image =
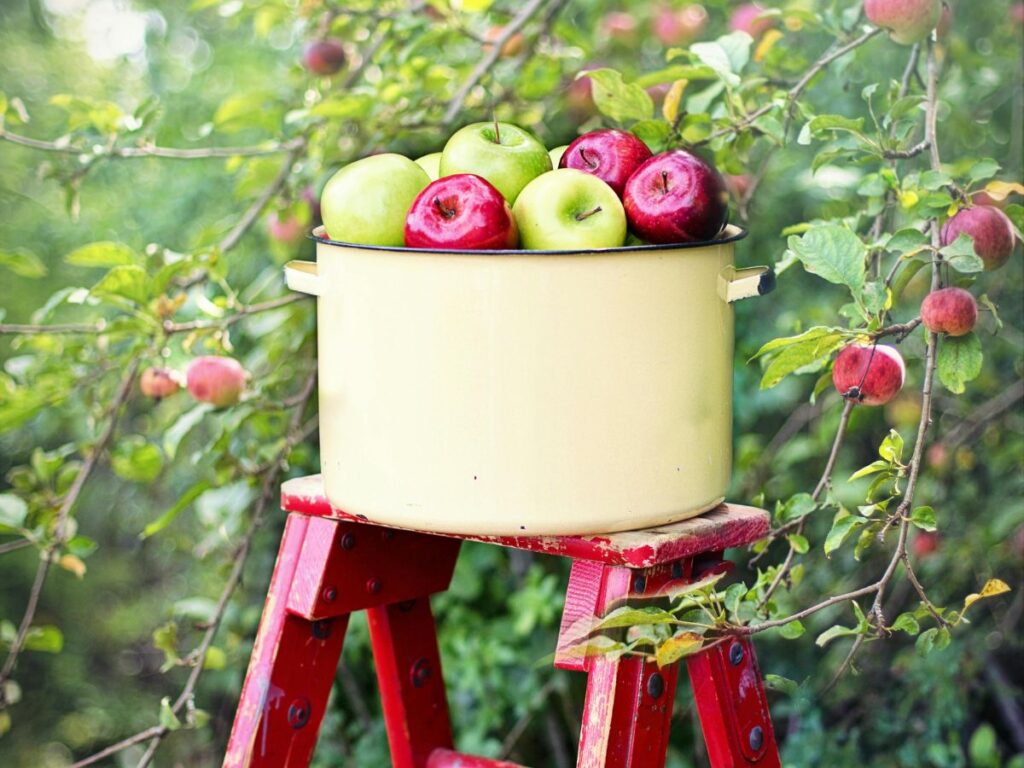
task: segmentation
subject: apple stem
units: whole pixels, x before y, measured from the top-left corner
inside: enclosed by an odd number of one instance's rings
[[[495,143],[501,144],[500,132],[499,123],[494,115],[493,120],[495,132]]]
[[[455,210],[444,205],[444,204],[438,196],[434,196],[433,203],[444,218],[449,219],[453,218],[456,212]]]
[[[666,194],[669,191],[668,186],[668,175],[667,171],[661,171],[661,176],[663,184],[663,190]]]
[[[582,221],[597,213],[601,212],[602,210],[601,206],[597,206],[592,210],[585,212],[577,214],[574,218],[578,221]]]
[[[586,165],[592,169],[596,168],[598,164],[587,157],[584,147],[579,147],[579,153],[581,158]]]

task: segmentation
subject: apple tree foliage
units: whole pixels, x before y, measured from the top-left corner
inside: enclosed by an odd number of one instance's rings
[[[316,471],[315,326],[312,303],[283,289],[280,266],[289,258],[310,257],[311,194],[343,163],[381,149],[415,156],[437,150],[460,124],[491,117],[523,125],[551,148],[594,126],[627,127],[656,149],[691,146],[733,179],[733,219],[751,230],[738,252],[742,264],[772,263],[781,279],[776,293],[737,306],[735,499],[773,510],[773,533],[749,551],[732,553],[739,568],[728,580],[691,585],[667,605],[632,604],[584,632],[583,651],[648,653],[666,664],[730,633],[755,633],[787,765],[1000,766],[1024,763],[1020,694],[1022,521],[1022,263],[1019,249],[1001,271],[985,273],[968,237],[941,248],[937,229],[972,193],[986,189],[1021,229],[1022,29],[1012,2],[955,3],[949,30],[915,47],[898,45],[865,23],[857,0],[765,2],[770,28],[755,37],[728,29],[733,2],[706,0],[707,23],[677,41],[660,41],[648,31],[663,7],[648,3],[452,1],[319,3],[309,0],[77,3],[34,1],[0,8],[0,157],[5,215],[0,223],[0,472],[0,764],[64,766],[116,745],[107,765],[219,764],[282,526],[275,499],[281,480]],[[540,765],[571,765],[582,681],[548,669],[566,576],[563,562],[467,545],[450,591],[435,600],[460,749]],[[316,764],[384,765],[387,760],[364,623],[354,621]],[[157,364],[179,369],[199,354],[231,354],[253,374],[242,402],[219,410],[178,393],[158,402],[139,395],[139,371]],[[881,409],[845,404],[830,385],[829,369],[837,350],[854,341],[896,343],[908,364],[907,385]],[[973,334],[939,339],[917,324],[920,300],[938,284],[967,287],[983,311]],[[347,61],[333,76],[314,75],[299,64],[303,43],[327,36],[342,41]],[[671,748],[671,765],[702,765],[699,739],[677,727]],[[633,21],[613,34],[607,18],[613,10]]]

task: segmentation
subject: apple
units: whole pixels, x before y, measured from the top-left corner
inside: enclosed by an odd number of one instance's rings
[[[941,244],[946,246],[954,242],[961,233],[971,236],[974,242],[975,253],[983,260],[986,272],[1000,268],[1008,260],[1015,246],[1016,234],[1012,223],[1002,210],[991,206],[977,206],[960,210],[946,222],[941,231]]]
[[[330,75],[339,71],[344,65],[346,57],[342,43],[336,39],[324,39],[311,42],[306,45],[303,52],[303,63],[307,70],[319,75]]]
[[[937,533],[933,532],[919,530],[915,534],[911,544],[911,550],[913,555],[919,559],[923,559],[932,555],[938,551],[940,544],[940,539]]]
[[[173,394],[179,390],[181,385],[178,373],[170,369],[161,367],[149,367],[142,372],[139,383],[140,389],[144,396],[157,399],[161,399]]]
[[[510,58],[516,56],[524,50],[526,43],[525,37],[519,31],[510,36],[508,40],[502,45],[499,54],[501,58]],[[505,32],[504,26],[492,26],[485,32],[483,50],[490,51]]]
[[[1024,26],[1024,2],[1015,2],[1009,10],[1009,17],[1012,24],[1018,27]]]
[[[978,313],[976,301],[968,291],[957,287],[948,287],[933,291],[927,295],[922,303],[920,313],[923,325],[934,333],[945,333],[951,336],[962,336],[970,332],[974,328]]]
[[[562,156],[559,163],[559,168],[574,168],[594,175],[606,182],[621,199],[626,182],[635,170],[652,156],[652,152],[642,140],[630,132],[614,129],[601,129],[586,133],[571,143]]]
[[[894,347],[883,345],[872,345],[852,344],[843,348],[836,357],[832,373],[834,386],[843,397],[861,404],[872,406],[883,405],[892,399],[902,388],[905,378],[905,365],[900,354]]]
[[[273,240],[286,244],[294,244],[304,237],[306,226],[296,215],[287,213],[282,217],[281,213],[274,211],[269,214],[267,223],[268,233]]]
[[[750,188],[752,181],[751,177],[747,174],[729,174],[724,176],[724,181],[727,189],[734,199],[738,201],[745,198]]]
[[[324,224],[332,239],[357,244],[388,246],[402,246],[406,215],[414,199],[430,182],[430,178],[420,165],[399,154],[384,153],[357,160],[345,166],[332,176],[325,186],[321,198],[321,204]]]
[[[700,36],[708,22],[708,13],[702,5],[695,3],[679,9],[663,6],[656,10],[651,23],[651,30],[655,37],[665,46],[685,45]]]
[[[522,191],[513,208],[523,248],[534,250],[589,250],[623,246],[627,230],[625,213],[619,198],[612,188],[596,176],[571,168],[561,168],[536,177]]]
[[[594,114],[596,108],[592,94],[592,82],[591,78],[584,76],[573,79],[566,88],[565,95],[568,111],[577,122],[582,122]],[[601,65],[592,65],[589,69],[596,69]]]
[[[228,357],[216,356],[205,356],[192,359],[186,371],[186,385],[191,395],[198,401],[212,404],[218,407],[230,406],[238,402],[245,387],[249,375],[238,361]]]
[[[623,201],[631,228],[641,238],[652,243],[674,243],[709,240],[717,236],[726,223],[728,214],[728,196],[722,178],[712,166],[686,150],[673,150],[652,157],[643,163],[627,180],[624,191]]]
[[[440,176],[440,164],[441,152],[434,152],[418,158],[414,161],[425,170],[431,181],[436,181]]]
[[[951,455],[948,447],[943,442],[937,442],[927,448],[926,459],[929,466],[937,471],[942,472],[949,467]]]
[[[891,39],[899,44],[910,45],[923,41],[938,24],[942,11],[941,0],[865,0],[864,5],[865,14],[871,23],[888,31]]]
[[[998,200],[990,195],[986,190],[979,190],[970,195],[971,204],[975,206],[992,206],[1002,209],[1006,204],[1006,199]]]
[[[553,168],[557,168],[565,151],[568,147],[568,145],[561,145],[549,150],[549,156],[550,156]]]
[[[518,230],[511,208],[500,192],[482,177],[471,174],[456,174],[434,181],[423,190],[412,204],[405,225],[405,244],[409,247],[421,248],[491,250],[514,249],[518,246]]]
[[[630,44],[636,41],[638,26],[636,18],[633,14],[626,12],[609,12],[602,18],[600,27],[603,33],[609,38],[625,44]]]
[[[745,32],[756,39],[774,25],[773,18],[758,18],[767,10],[756,3],[745,3],[736,8],[731,15],[729,25],[731,30]]]
[[[445,145],[440,160],[440,176],[468,173],[479,175],[496,187],[512,205],[521,190],[532,180],[541,174],[552,169],[551,159],[545,147],[527,131],[512,124],[495,122],[470,124],[453,134]]]

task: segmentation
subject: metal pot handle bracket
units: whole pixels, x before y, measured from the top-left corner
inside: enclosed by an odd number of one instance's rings
[[[770,267],[760,266],[738,269],[730,265],[719,274],[719,293],[722,299],[730,303],[742,299],[766,294],[774,290],[776,283],[776,277],[774,272]]]
[[[285,277],[288,288],[295,291],[319,297],[321,293],[317,262],[294,260],[288,262],[285,266]]]

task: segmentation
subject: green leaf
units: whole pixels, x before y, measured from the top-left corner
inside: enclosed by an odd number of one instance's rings
[[[856,471],[850,476],[849,481],[853,481],[869,475],[890,470],[892,465],[887,461],[877,460],[870,464]]]
[[[689,631],[683,631],[677,633],[659,645],[655,652],[655,658],[659,668],[669,665],[683,658],[699,651],[703,646],[704,639],[702,635]]]
[[[820,634],[817,638],[815,642],[818,647],[823,647],[833,640],[840,637],[857,635],[860,632],[856,629],[849,628],[839,625],[834,625]]]
[[[895,620],[891,626],[892,630],[905,632],[912,636],[917,635],[920,631],[920,626],[918,620],[913,614],[908,612],[902,614]]]
[[[769,673],[765,675],[764,680],[765,685],[768,689],[784,693],[788,695],[792,695],[798,690],[799,686],[795,681],[779,675]]]
[[[49,653],[57,653],[61,652],[64,642],[63,634],[58,627],[52,625],[32,626],[26,634],[24,647],[28,650]]]
[[[804,625],[798,620],[794,620],[782,626],[779,631],[780,635],[786,639],[796,639],[803,635],[806,631]]]
[[[672,614],[665,610],[655,607],[633,608],[626,606],[614,610],[597,622],[592,631],[599,631],[608,629],[635,626],[673,623],[676,619]]]
[[[969,742],[968,750],[971,768],[1000,768],[1001,764],[1000,752],[997,743],[996,731],[989,723],[982,723],[973,733]]]
[[[901,229],[893,234],[885,243],[884,247],[886,251],[902,254],[918,250],[930,243],[928,236],[913,227]]]
[[[826,328],[815,328],[797,337],[770,342],[762,347],[755,357],[777,348],[779,351],[773,355],[762,376],[760,384],[761,389],[767,389],[775,386],[787,376],[816,362],[824,362],[833,352],[845,343],[845,335],[842,331]],[[783,342],[786,346],[778,346]]]
[[[113,267],[125,265],[141,265],[142,259],[132,248],[123,243],[110,241],[99,241],[82,246],[69,253],[65,258],[66,262],[73,265],[89,267]]]
[[[22,527],[28,512],[28,507],[25,501],[16,495],[4,493],[6,494],[0,494],[0,526],[4,526],[16,529]]]
[[[804,517],[814,511],[816,503],[809,493],[798,493],[788,499],[777,515],[779,524],[786,523]]]
[[[366,117],[370,112],[374,104],[374,98],[367,93],[349,93],[330,97],[321,102],[310,109],[310,114],[334,120],[358,120]]]
[[[796,533],[787,535],[787,540],[794,551],[799,554],[806,554],[809,549],[809,543],[806,537],[800,534],[794,534]]]
[[[936,522],[936,516],[933,508],[929,506],[920,506],[913,509],[910,519],[915,526],[926,531],[934,531],[937,529]]]
[[[158,533],[168,526],[177,516],[203,493],[212,486],[208,480],[201,480],[178,498],[175,504],[158,518],[145,526],[139,537],[143,539],[148,538]]]
[[[976,183],[985,180],[990,179],[998,173],[1001,167],[999,163],[990,158],[986,158],[979,161],[973,165],[969,172],[969,178],[972,183]]]
[[[962,394],[966,389],[965,384],[980,375],[983,362],[983,354],[980,341],[974,332],[960,337],[946,337],[941,340],[937,357],[937,369],[940,381],[953,393]]]
[[[149,298],[147,273],[143,268],[133,265],[114,266],[91,290],[92,294],[100,297],[109,296],[116,296],[128,299],[138,304],[145,304]]]
[[[919,635],[915,644],[918,655],[922,657],[927,656],[931,651],[935,645],[935,640],[938,633],[938,628],[930,628]]]
[[[639,138],[656,154],[665,151],[671,131],[669,124],[665,120],[655,119],[642,120],[634,124],[631,128],[631,132]]]
[[[690,52],[715,73],[727,87],[737,87],[741,81],[739,76],[733,71],[733,64],[728,50],[717,42],[703,42],[695,43],[690,46]]]
[[[604,635],[598,635],[573,644],[560,650],[559,654],[573,658],[582,658],[601,655],[613,658],[620,656],[626,649],[625,644],[614,640]]]
[[[203,669],[220,670],[226,668],[227,659],[227,655],[221,648],[211,645],[207,650],[206,654],[203,661]]]
[[[879,456],[884,460],[891,464],[900,464],[904,447],[904,441],[901,435],[895,430],[891,429],[889,433],[883,441],[878,450]]]
[[[840,509],[836,514],[831,528],[824,543],[824,553],[829,556],[840,547],[851,533],[866,522],[863,518],[852,514],[844,509]]]
[[[203,418],[209,412],[214,410],[213,406],[206,404],[198,404],[182,414],[164,433],[163,448],[169,459],[173,459],[182,440]]]
[[[939,252],[950,266],[962,273],[974,273],[983,271],[984,263],[975,251],[973,240],[970,235],[961,232],[954,242],[940,249]]]
[[[20,277],[33,279],[45,276],[48,270],[40,258],[27,249],[19,249],[14,251],[0,251],[0,266]]]
[[[612,69],[605,68],[582,72],[579,76],[588,76],[592,82],[591,90],[595,105],[604,114],[614,120],[622,122],[645,120],[653,117],[654,109],[653,101],[644,89],[635,83],[624,83],[621,73]]]
[[[855,296],[859,296],[863,288],[865,277],[865,259],[866,249],[859,237],[847,228],[833,223],[813,228],[801,237],[791,236],[788,241],[789,249],[795,253],[807,271],[833,283],[847,286]]]
[[[171,668],[179,661],[180,657],[177,650],[178,640],[177,623],[170,621],[155,629],[153,633],[153,642],[155,647],[164,653],[164,663],[161,668],[163,672]]]
[[[170,697],[164,697],[161,701],[160,710],[159,723],[170,731],[174,731],[181,728],[181,723],[171,707],[170,701]]]
[[[845,131],[863,137],[864,118],[859,118],[853,119],[845,117],[841,115],[819,115],[812,119],[809,124],[809,129],[812,134],[819,135],[829,131]]]
[[[112,452],[111,465],[114,472],[124,479],[135,482],[146,483],[151,482],[158,477],[163,467],[163,458],[159,448],[155,444],[147,442],[142,436],[133,436],[121,440]]]

